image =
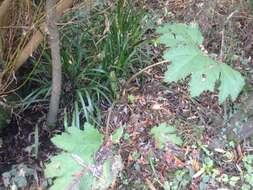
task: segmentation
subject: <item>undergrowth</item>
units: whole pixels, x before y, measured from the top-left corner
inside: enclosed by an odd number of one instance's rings
[[[164,123],[150,129],[149,134],[154,140],[154,145],[153,149],[149,147],[147,151],[149,164],[156,185],[164,189],[185,189],[190,185],[194,184],[197,178],[199,181],[199,189],[203,189],[220,184],[233,188],[240,181],[244,188],[250,187],[252,179],[252,168],[249,166],[252,162],[251,157],[245,157],[244,164],[248,173],[240,177],[238,174],[228,177],[227,172],[221,172],[219,167],[214,158],[215,152],[208,150],[207,145],[197,141],[189,149],[200,149],[201,155],[201,161],[196,158],[187,160],[186,154],[181,158],[170,149],[180,149],[185,143],[177,133],[176,129],[172,126]],[[104,149],[108,152],[112,152],[113,137],[106,142],[102,143],[103,136],[89,124],[81,128],[80,121],[80,114],[77,101],[72,117],[72,123],[71,127],[65,127],[66,132],[52,138],[52,142],[58,147],[66,151],[51,158],[51,162],[47,166],[45,173],[46,177],[52,178],[56,178],[51,189],[57,189],[61,187],[69,188],[71,186],[75,188],[88,189],[107,189],[115,180],[122,167],[117,166],[116,174],[112,172],[113,165],[111,161],[107,162],[107,154],[95,160],[97,154]],[[165,75],[165,80],[168,82],[177,81],[191,75],[190,88],[190,96],[198,96],[204,91],[213,91],[219,87],[219,98],[220,104],[230,97],[235,100],[243,87],[244,80],[240,73],[223,63],[212,59],[200,49],[203,38],[196,25],[174,24],[168,24],[158,30],[162,34],[160,38],[160,42],[171,48],[165,52],[164,58],[172,61]],[[159,161],[156,154],[159,150],[168,164],[180,169],[168,171],[162,178],[157,175],[156,166]],[[117,143],[119,143],[124,131],[120,125],[119,128],[114,135],[116,135]],[[129,185],[128,178],[120,175],[124,185]],[[224,157],[229,156],[229,151],[221,149],[219,150]],[[121,157],[118,155],[118,161],[114,160],[117,164],[122,165]],[[147,185],[152,187],[154,185],[145,178]],[[233,82],[233,92],[227,82]],[[82,99],[81,91],[78,91],[81,102],[85,102]],[[106,72],[111,76],[111,70]],[[116,67],[115,73],[119,72]],[[84,131],[80,130],[84,127]]]
[[[82,115],[84,120],[96,124],[100,123],[100,106],[107,107],[118,97],[119,92],[132,71],[134,65],[138,62],[138,66],[146,64],[147,57],[143,52],[142,48],[145,41],[141,39],[146,30],[146,14],[143,9],[134,7],[130,1],[118,0],[115,6],[99,4],[88,11],[86,6],[82,6],[69,13],[65,16],[64,20],[68,21],[60,28],[61,40],[61,59],[63,67],[63,86],[61,107],[67,107],[68,111],[72,113],[75,109],[80,109],[80,116]],[[33,104],[39,102],[43,102],[44,106],[47,106],[48,97],[50,89],[51,74],[51,58],[46,50],[42,56],[42,60],[33,73],[28,86],[35,86],[36,90],[26,96],[19,106],[26,109]]]

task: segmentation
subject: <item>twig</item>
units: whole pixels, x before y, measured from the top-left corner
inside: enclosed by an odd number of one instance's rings
[[[233,15],[239,11],[236,10],[232,12],[227,18],[223,25],[223,30],[221,32],[221,45],[220,50],[219,61],[221,61],[222,63],[224,56],[224,51],[225,39],[224,35],[225,31],[225,26],[228,22],[233,16]]]
[[[71,157],[80,165],[86,169],[88,169],[92,174],[92,175],[101,180],[105,180],[104,179],[96,174],[95,173],[91,167],[84,163],[83,159],[79,157],[79,156],[75,154],[71,154]]]
[[[156,190],[156,189],[152,183],[149,179],[145,179],[146,183],[150,190]]]
[[[115,105],[115,103],[114,101],[109,109],[109,111],[106,124],[105,137],[105,141],[106,143],[109,139],[109,127],[110,125],[111,115]]]
[[[133,80],[138,76],[147,70],[154,67],[162,64],[170,62],[167,60],[163,60],[163,61],[155,63],[151,65],[150,65],[136,73],[127,81],[127,85],[129,85],[132,81]]]
[[[221,46],[220,50],[219,61],[223,62],[221,61],[223,61],[224,53],[224,28],[221,32]]]

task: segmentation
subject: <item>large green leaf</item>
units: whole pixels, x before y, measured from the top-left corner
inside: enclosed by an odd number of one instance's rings
[[[118,173],[122,170],[123,166],[121,157],[116,155],[106,156],[102,159],[106,159],[100,164],[101,160],[98,161],[98,163],[93,161],[93,155],[98,151],[102,144],[102,136],[94,127],[87,123],[86,123],[83,131],[75,127],[66,127],[66,132],[63,133],[52,138],[52,142],[59,148],[63,149],[65,151],[58,155],[54,156],[50,159],[50,163],[46,164],[45,175],[48,178],[54,178],[53,185],[49,188],[52,190],[66,190],[70,189],[77,190],[92,190],[96,189],[105,190],[110,186],[112,182],[116,180]],[[119,131],[116,140],[119,141],[120,135]]]
[[[165,81],[168,82],[179,81],[177,80],[183,79],[189,75],[193,73],[208,69],[212,67],[212,65],[217,64],[212,60],[207,57],[207,56],[203,55],[200,49],[196,47],[188,45],[189,46],[182,46],[174,48],[171,49],[166,51],[164,55],[164,58],[171,61],[172,63],[168,66],[168,70],[165,74]]]
[[[77,127],[70,127],[66,129],[68,130],[60,135],[57,135],[51,139],[54,144],[59,148],[60,148],[68,152],[73,153],[78,155],[82,158],[88,163],[92,163],[92,155],[96,152],[97,152],[102,143],[102,135],[93,127],[90,124],[86,123],[84,127],[84,131],[79,130]]]
[[[64,132],[60,135],[56,135],[56,136],[52,138],[52,142],[59,148],[63,149],[65,151],[58,155],[51,158],[50,163],[46,165],[45,174],[47,178],[56,178],[53,185],[50,189],[54,190],[63,189],[67,189],[74,184],[77,180],[78,176],[82,177],[82,175],[88,175],[92,177],[91,181],[93,180],[93,176],[87,173],[91,172],[87,168],[93,163],[94,163],[93,159],[93,155],[97,152],[102,144],[102,136],[94,127],[87,123],[86,123],[84,127],[84,131],[81,130],[75,127],[66,128],[66,132]],[[79,189],[79,183],[77,183],[74,189]]]
[[[154,127],[151,129],[151,133],[154,137],[156,141],[159,148],[163,148],[166,143],[169,142],[173,143],[177,145],[182,145],[183,142],[179,136],[177,136],[175,128],[165,123],[163,123],[158,126],[159,127]]]
[[[75,176],[78,176],[82,170],[82,166],[76,161],[73,158],[70,153],[62,153],[62,154],[52,157],[49,164],[47,164],[45,171],[45,176],[48,178],[52,178],[57,177],[55,178],[53,186],[49,189],[52,190],[56,190],[63,189],[61,190],[67,189],[70,187],[75,180]]]
[[[168,47],[173,47],[184,44],[184,45],[191,44],[199,45],[202,44],[203,40],[203,36],[202,36],[198,26],[197,24],[188,25],[182,24],[166,24],[163,26],[158,28],[157,31],[158,33],[162,34],[160,38],[160,42],[164,44]]]
[[[207,91],[214,92],[217,82],[219,82],[219,103],[225,102],[226,98],[230,97],[235,100],[244,86],[244,80],[239,72],[232,69],[232,68],[225,64],[214,60],[209,57],[199,48],[203,40],[203,38],[197,26],[191,25],[175,24],[170,25],[166,25],[157,31],[162,34],[160,38],[160,42],[164,44],[171,49],[165,51],[164,58],[171,61],[171,62],[165,75],[165,81],[170,83],[171,82],[177,82],[178,80],[185,79],[186,77],[192,75],[189,83],[190,89],[189,88],[191,97],[199,96],[202,92]]]
[[[245,83],[244,79],[238,71],[232,69],[232,68],[225,64],[220,64],[221,77],[220,75],[221,84],[219,87],[219,101],[222,102],[230,95],[233,101],[237,98],[238,95],[241,91]]]

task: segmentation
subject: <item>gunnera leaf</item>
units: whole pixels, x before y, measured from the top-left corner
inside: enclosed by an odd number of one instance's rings
[[[57,190],[61,189],[63,190],[68,189],[69,186],[75,182],[75,176],[77,176],[81,172],[83,168],[78,162],[74,160],[70,153],[62,153],[50,159],[50,163],[46,165],[46,168],[44,172],[46,177],[49,178],[56,178],[53,182],[53,184],[50,188],[50,190]]]
[[[48,178],[55,178],[52,187],[49,188],[52,190],[67,189],[71,186],[75,186],[71,189],[79,189],[80,182],[81,176],[87,174],[89,166],[94,163],[93,156],[99,149],[102,144],[102,136],[94,127],[87,123],[86,123],[84,127],[84,131],[77,128],[73,127],[66,128],[66,132],[64,132],[60,135],[56,135],[56,136],[52,138],[52,142],[59,148],[63,149],[66,152],[63,152],[58,155],[54,156],[50,159],[50,163],[46,164],[45,175]]]
[[[220,77],[221,83],[219,87],[219,100],[220,102],[224,102],[227,97],[230,96],[233,101],[235,101],[238,95],[241,91],[245,83],[244,79],[239,72],[233,69],[227,65],[225,64],[220,64],[221,77],[220,75]]]
[[[87,123],[84,126],[84,131],[81,130],[76,127],[71,127],[67,128],[66,132],[62,133],[61,135],[57,135],[50,140],[58,147],[68,152],[75,154],[79,156],[83,159],[89,164],[93,163],[91,158],[94,153],[98,151],[99,148],[102,144],[102,135],[91,125]]]
[[[202,51],[200,47],[203,41],[203,37],[200,32],[196,25],[174,24],[167,24],[156,31],[162,34],[160,37],[160,42],[164,44],[171,49],[166,50],[163,57],[171,62],[165,75],[165,82],[176,82],[187,77],[191,75],[191,78],[189,82],[189,88],[191,97],[195,97],[200,95],[203,91],[209,91],[214,92],[217,85],[219,83],[218,89],[220,90],[218,95],[220,104],[230,97],[234,101],[237,97],[241,91],[245,83],[243,78],[241,74],[224,63],[211,59],[207,54]]]
[[[160,33],[161,35],[159,39],[160,39],[160,43],[165,44],[166,47],[175,47],[179,45],[188,45],[186,44],[200,45],[202,44],[204,39],[201,33],[197,24],[193,23],[192,25],[189,25],[178,23],[174,24],[165,24],[164,26],[160,27],[157,29],[157,33]]]

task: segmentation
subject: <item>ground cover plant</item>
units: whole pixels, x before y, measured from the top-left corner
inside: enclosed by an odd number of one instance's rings
[[[63,85],[62,104],[72,110],[74,105],[81,107],[86,121],[91,122],[99,123],[100,111],[98,107],[101,104],[107,106],[117,99],[117,95],[126,77],[130,73],[132,68],[135,63],[144,63],[146,58],[142,57],[142,51],[141,46],[143,42],[141,38],[146,29],[141,27],[141,23],[145,21],[145,14],[144,10],[133,10],[132,5],[128,3],[123,7],[123,1],[119,1],[114,8],[107,7],[108,10],[105,15],[100,12],[105,8],[101,3],[88,13],[86,6],[82,6],[73,12],[68,13],[65,17],[66,21],[72,19],[76,19],[76,24],[70,25],[66,24],[60,29],[62,45],[61,53],[62,57],[63,81]],[[38,86],[37,91],[27,95],[21,105],[23,107],[39,100],[45,101],[45,97],[48,96],[48,92],[50,87],[50,81],[51,77],[49,72],[51,59],[49,53],[45,52],[42,58],[44,64],[40,64],[32,74],[29,85],[34,85]],[[103,26],[106,21],[107,26]]]
[[[251,2],[221,0],[211,1],[129,1],[125,0],[109,1],[59,1],[54,12],[59,15],[57,26],[59,32],[60,58],[62,69],[62,87],[56,125],[48,125],[48,114],[52,84],[52,66],[54,58],[48,39],[44,29],[46,17],[52,13],[44,11],[45,1],[30,1],[22,7],[18,0],[11,7],[20,7],[14,15],[29,14],[22,22],[25,26],[36,23],[26,34],[22,34],[26,39],[20,39],[20,29],[16,30],[15,37],[8,36],[13,29],[0,30],[0,34],[5,36],[4,46],[0,46],[0,57],[3,62],[3,75],[0,75],[0,189],[150,189],[181,190],[192,189],[242,189],[247,190],[253,188],[252,145],[253,122],[252,111],[253,100],[252,91],[252,30],[253,22]],[[9,11],[3,7],[9,7],[10,0],[2,0],[0,4],[0,10]],[[0,12],[0,27],[11,24],[2,19]],[[34,55],[24,64],[23,60],[27,58],[27,52]],[[31,42],[35,44],[27,51],[21,51],[27,48]],[[14,49],[19,42],[19,48],[20,54]],[[10,50],[6,51],[8,43]]]

